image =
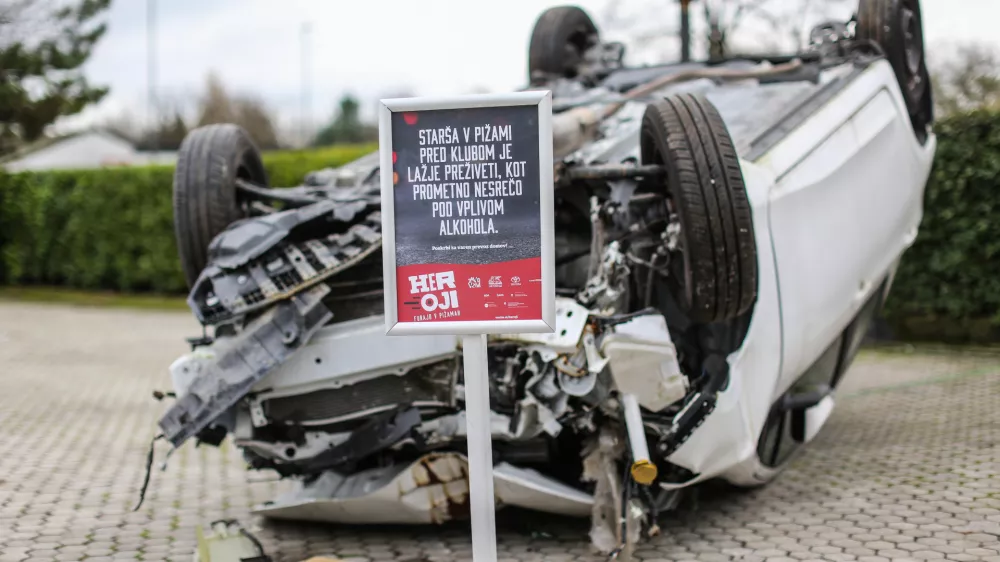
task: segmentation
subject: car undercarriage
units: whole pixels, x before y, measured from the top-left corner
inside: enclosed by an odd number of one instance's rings
[[[761,217],[744,181],[740,162],[757,160],[885,54],[844,25],[822,27],[808,52],[778,57],[744,57],[712,62],[629,68],[621,64],[621,45],[601,43],[596,28],[579,8],[560,7],[543,14],[534,33],[562,37],[577,50],[549,53],[533,46],[529,89],[552,90],[557,294],[554,333],[490,335],[488,353],[495,487],[498,504],[592,518],[592,543],[604,553],[619,553],[656,528],[657,513],[673,508],[688,485],[709,476],[676,454],[716,410],[720,394],[731,386],[733,358],[741,352],[760,299]],[[351,523],[440,523],[469,513],[461,339],[443,334],[387,338],[384,333],[379,164],[374,154],[338,168],[315,171],[297,188],[269,188],[258,153],[241,129],[219,124],[191,132],[182,147],[175,179],[175,219],[182,264],[190,286],[189,306],[206,330],[170,368],[177,399],[158,423],[163,436],[175,449],[190,439],[216,446],[229,436],[252,469],[273,471],[298,483],[293,490],[256,510],[268,517]],[[796,394],[788,410],[816,407],[829,393],[821,385]],[[917,136],[930,116],[917,104],[910,113]]]

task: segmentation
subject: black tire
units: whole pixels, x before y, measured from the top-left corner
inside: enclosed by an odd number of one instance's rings
[[[599,32],[595,24],[584,10],[576,6],[556,6],[548,9],[541,14],[535,24],[529,46],[529,81],[534,81],[548,77],[557,76],[572,78],[577,76],[586,51],[599,43]]]
[[[235,180],[240,178],[262,186],[267,186],[267,176],[258,150],[247,133],[238,126],[230,124],[218,124],[201,127],[190,132],[185,138],[179,150],[173,185],[173,204],[175,233],[182,269],[189,287],[193,286],[207,262],[207,249],[213,238],[234,222],[247,216],[239,200]]]
[[[925,62],[921,12],[919,0],[859,0],[855,37],[860,42],[872,42],[878,45],[893,69],[903,96],[914,130],[919,136],[923,136],[929,123],[933,121],[930,76]]]
[[[679,250],[671,253],[670,274],[666,281],[672,295],[681,309],[692,322],[702,324],[731,320],[749,311],[755,302],[757,291],[757,255],[752,216],[739,161],[727,128],[715,107],[703,95],[679,94],[649,105],[643,117],[640,136],[641,157],[643,164],[658,164],[666,167],[666,179],[655,186],[665,191],[670,211],[678,216],[681,227]]]

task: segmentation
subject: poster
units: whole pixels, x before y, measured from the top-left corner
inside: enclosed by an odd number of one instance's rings
[[[482,322],[515,322],[544,320],[545,297],[543,231],[552,226],[543,221],[541,142],[543,130],[538,104],[518,105],[393,111],[389,116],[391,145],[391,176],[393,259],[396,321],[403,323]],[[551,155],[545,164],[551,174]]]

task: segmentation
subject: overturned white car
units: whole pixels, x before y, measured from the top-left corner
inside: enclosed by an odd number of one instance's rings
[[[634,543],[685,488],[712,477],[751,487],[770,481],[798,448],[814,437],[834,408],[837,385],[857,350],[867,326],[887,295],[900,257],[916,236],[936,139],[931,130],[931,91],[923,57],[919,6],[916,0],[863,0],[853,21],[816,28],[810,50],[793,55],[633,68],[622,65],[622,46],[603,43],[589,16],[577,7],[550,8],[537,21],[529,50],[530,88],[552,90],[558,317],[555,333],[490,336],[489,353],[497,503],[593,519],[593,544],[609,553]],[[338,169],[315,171],[299,188],[269,189],[259,155],[242,130],[220,124],[193,131],[181,147],[175,180],[175,223],[193,312],[211,332],[192,340],[193,351],[170,366],[177,398],[158,425],[174,448],[191,438],[217,445],[228,435],[254,469],[268,469],[301,482],[293,492],[256,509],[263,516],[348,523],[437,523],[468,513],[462,355],[455,336],[384,336],[379,168],[375,153]]]

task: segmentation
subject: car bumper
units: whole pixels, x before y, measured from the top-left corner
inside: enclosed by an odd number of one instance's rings
[[[272,501],[254,508],[254,513],[269,518],[359,524],[432,524],[467,517],[469,489],[467,460],[464,455],[456,453],[427,454],[416,461],[344,475],[329,471],[308,484],[300,482],[289,492]],[[533,470],[516,467],[507,463],[500,463],[494,467],[494,488],[498,506],[514,506],[564,515],[583,517],[590,515],[593,502],[592,496],[547,477]]]

